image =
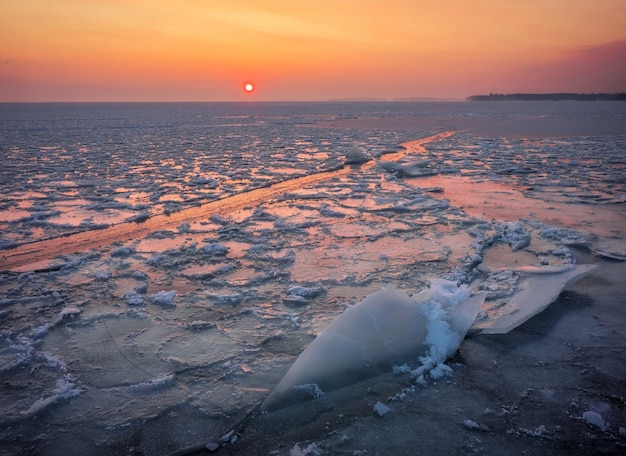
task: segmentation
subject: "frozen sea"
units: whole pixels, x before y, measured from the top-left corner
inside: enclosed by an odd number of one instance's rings
[[[626,441],[626,347],[623,273],[626,256],[626,104],[617,102],[327,102],[323,103],[244,103],[0,104],[0,452],[8,454],[69,455],[166,455],[203,442],[213,442],[248,418],[219,450],[232,454],[451,454],[445,439],[412,441],[404,425],[426,426],[416,416],[429,416],[446,435],[454,434],[452,450],[461,455],[507,447],[499,454],[566,454],[598,447],[604,454],[620,453]],[[541,315],[506,335],[469,337],[449,364],[452,373],[445,381],[416,382],[407,372],[386,375],[296,407],[260,415],[254,411],[304,349],[337,315],[383,287],[392,287],[412,295],[429,286],[432,279],[447,279],[487,293],[487,304],[475,329],[490,325],[494,314],[518,292],[526,267],[565,267],[583,263],[599,267]],[[506,360],[535,374],[504,382]],[[388,415],[372,417],[372,406],[380,401],[392,408]],[[574,311],[563,310],[565,298],[579,302]],[[419,359],[406,359],[408,367],[418,366]],[[548,401],[551,414],[539,414]]]

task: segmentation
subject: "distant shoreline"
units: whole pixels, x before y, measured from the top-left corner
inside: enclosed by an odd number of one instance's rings
[[[626,101],[626,91],[619,93],[592,93],[588,94],[570,93],[519,93],[505,94],[491,93],[487,95],[472,95],[467,98],[468,101],[560,101],[564,100],[585,101]]]

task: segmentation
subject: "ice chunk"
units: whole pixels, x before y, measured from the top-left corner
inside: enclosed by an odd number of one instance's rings
[[[217,242],[210,242],[203,247],[203,251],[208,254],[210,255],[219,256],[223,256],[227,254],[228,252],[228,248],[222,244]]]
[[[441,378],[451,376],[453,371],[451,367],[443,363],[440,363],[434,368],[430,371],[430,376],[435,380],[437,380]]]
[[[507,222],[496,225],[500,233],[500,238],[511,246],[512,251],[515,251],[523,249],[529,245],[531,241],[531,236],[524,225],[519,222]]]
[[[361,150],[356,143],[353,143],[350,149],[344,153],[346,158],[344,163],[348,164],[358,164],[366,162],[369,160],[367,156]]]
[[[75,307],[69,307],[62,309],[62,310],[59,314],[55,322],[56,323],[58,323],[64,320],[70,320],[76,318],[76,316],[80,315],[81,311],[81,310]]]
[[[110,277],[111,279],[112,274],[111,272],[107,270],[108,271],[102,271],[96,272],[93,276],[96,280],[100,281],[104,281],[109,279]]]
[[[243,295],[240,293],[232,292],[234,293],[207,293],[206,297],[214,302],[219,305],[236,305],[242,301]]]
[[[126,301],[129,306],[138,306],[143,304],[143,299],[138,293],[135,289],[134,289],[125,293],[124,297]]]
[[[606,431],[607,427],[603,418],[600,414],[594,411],[585,411],[582,417],[586,422],[598,428],[602,431]]]
[[[171,290],[169,291],[161,291],[155,294],[149,295],[149,299],[152,304],[158,305],[164,307],[175,307],[173,300],[176,294],[176,290]]]
[[[10,249],[14,248],[18,246],[18,244],[15,240],[2,237],[0,237],[0,250],[6,249]]]
[[[126,257],[131,255],[135,253],[135,251],[133,247],[129,247],[123,246],[115,249],[111,252],[111,256],[114,257]]]
[[[385,161],[381,160],[376,164],[381,168],[388,172],[393,173],[400,177],[423,177],[438,174],[438,170],[427,168],[429,162],[405,163],[400,163],[392,161]]]
[[[597,265],[585,264],[579,265],[568,264],[560,266],[530,267],[519,268],[518,270],[527,274],[521,279],[516,293],[505,302],[495,302],[483,310],[488,314],[488,319],[482,319],[474,324],[472,329],[487,334],[504,334],[519,326],[542,311],[550,304],[557,299],[561,292],[596,269]]]
[[[545,239],[552,240],[565,245],[587,245],[587,242],[582,235],[573,229],[554,227],[543,225],[543,229],[538,234]]]
[[[200,176],[195,178],[191,179],[189,183],[192,185],[205,187],[209,189],[215,189],[219,186],[219,182],[216,180],[212,178],[208,178],[203,176]]]
[[[142,223],[149,219],[150,217],[150,213],[145,209],[143,209],[137,214],[133,216],[129,217],[124,220],[127,222]]]
[[[384,404],[379,401],[377,401],[374,406],[373,409],[376,414],[381,417],[390,412],[390,408]]]
[[[418,294],[415,298],[418,302],[423,302],[422,311],[427,319],[427,334],[424,344],[426,348],[426,355],[419,357],[420,367],[412,371],[411,375],[416,378],[417,384],[426,385],[424,375],[428,373],[435,380],[452,375],[452,369],[442,362],[455,353],[473,322],[478,316],[480,308],[488,293],[483,293],[470,297],[468,287],[457,287],[455,282],[436,279],[431,281],[431,287]],[[457,305],[463,301],[463,308],[459,310]]]
[[[320,285],[316,285],[311,287],[307,287],[298,285],[294,285],[289,287],[288,291],[290,295],[295,295],[300,296],[304,298],[310,299],[318,296],[322,294],[326,291],[324,287]]]
[[[431,282],[431,288],[412,298],[403,292],[391,289],[381,289],[339,315],[301,354],[263,404],[263,409],[268,410],[279,408],[311,398],[311,394],[303,394],[298,385],[314,384],[326,392],[347,386],[358,381],[392,370],[392,366],[426,354],[433,366],[443,362],[445,358],[454,353],[480,310],[485,293],[470,298],[469,287],[458,287],[452,282],[440,280]]]
[[[482,427],[479,424],[472,420],[468,419],[467,419],[463,421],[463,424],[466,428],[474,430],[478,430]]]
[[[197,320],[183,326],[188,329],[190,329],[196,331],[200,331],[208,329],[211,329],[216,327],[215,323],[203,320]]]
[[[303,306],[307,305],[309,301],[304,297],[299,295],[291,294],[283,298],[283,302],[288,305],[295,306]]]
[[[31,335],[33,339],[38,339],[44,337],[48,332],[52,325],[48,323],[46,323],[34,329]]]

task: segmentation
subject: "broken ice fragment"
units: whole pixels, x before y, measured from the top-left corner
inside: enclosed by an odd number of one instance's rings
[[[81,311],[81,310],[75,307],[67,307],[62,310],[59,314],[55,322],[55,324],[57,324],[64,320],[68,320],[73,319],[79,315],[80,315]]]
[[[129,247],[124,246],[116,248],[112,251],[110,255],[113,257],[126,257],[131,255],[135,253],[135,251],[133,247]]]
[[[312,384],[295,385],[294,388],[295,390],[302,391],[308,394],[312,397],[315,398],[319,398],[325,394],[319,387],[317,384],[314,383]]]
[[[136,215],[129,217],[124,220],[127,222],[142,223],[149,219],[151,217],[150,216],[149,212],[145,209],[143,209]]]
[[[143,304],[143,298],[139,295],[135,289],[125,292],[124,297],[128,305],[131,306],[138,306]]]
[[[531,235],[523,224],[518,222],[508,222],[506,223],[499,224],[498,228],[502,231],[500,234],[503,241],[509,243],[513,252],[523,249],[529,245],[531,241]]]
[[[561,292],[595,270],[597,266],[589,264],[577,265],[568,264],[560,266],[530,267],[517,268],[526,275],[520,280],[516,293],[505,302],[494,301],[483,309],[488,315],[488,319],[480,319],[471,328],[485,334],[504,334],[519,326],[542,311],[550,304],[557,299]]]
[[[469,419],[467,419],[463,421],[463,424],[466,428],[471,429],[477,430],[480,429],[480,425],[474,421]]]
[[[389,412],[390,412],[390,408],[384,404],[379,401],[377,401],[373,408],[374,412],[379,416],[382,417]]]
[[[164,307],[175,307],[173,300],[176,294],[176,290],[171,290],[169,291],[161,291],[155,294],[149,295],[149,299],[152,304],[158,305]]]
[[[604,247],[600,247],[602,248],[595,249],[594,252],[599,255],[603,257],[612,259],[620,261],[626,261],[626,250],[613,249]]]
[[[300,296],[306,298],[313,298],[318,296],[326,291],[324,287],[320,285],[309,287],[302,286],[298,285],[290,286],[288,290],[289,294],[294,295]]]
[[[203,247],[203,251],[208,254],[210,255],[219,256],[223,256],[227,254],[228,252],[228,248],[222,244],[217,242],[210,242]]]
[[[435,380],[437,380],[441,378],[451,376],[453,371],[451,367],[443,363],[440,363],[434,368],[430,371],[430,376]]]
[[[345,152],[345,164],[358,164],[363,163],[368,161],[369,159],[361,150],[356,143],[353,143],[350,149]]]
[[[606,428],[605,422],[602,416],[596,412],[592,411],[585,411],[582,417],[587,423],[594,426],[598,428],[602,431],[606,431],[607,427]]]
[[[293,294],[290,294],[283,299],[283,302],[288,305],[295,306],[303,306],[308,304],[308,300],[305,297]]]

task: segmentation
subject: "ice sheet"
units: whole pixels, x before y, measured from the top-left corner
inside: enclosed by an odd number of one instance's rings
[[[311,340],[348,307],[389,284],[411,297],[436,277],[474,286],[487,293],[488,304],[512,298],[523,286],[528,267],[569,268],[586,249],[620,256],[624,238],[624,137],[501,138],[440,131],[461,118],[498,121],[505,104],[468,113],[464,104],[412,104],[338,104],[310,105],[138,105],[24,106],[7,114],[11,125],[24,125],[0,135],[3,156],[0,183],[0,374],[9,394],[0,395],[0,422],[5,425],[10,450],[36,444],[44,455],[83,434],[102,445],[80,454],[113,448],[120,441],[133,446],[143,431],[182,444],[210,430],[205,420],[225,428],[267,395]],[[429,131],[327,128],[314,125],[319,119],[391,119],[403,113],[424,118]],[[415,388],[456,373],[456,366],[441,364],[434,352],[401,371],[409,374],[428,364],[431,374],[394,380],[399,395],[407,381]],[[612,115],[615,105],[593,104],[574,114],[581,118]],[[373,160],[343,167],[353,145]],[[147,437],[142,444],[155,455],[165,449]],[[561,115],[562,104],[549,104],[552,115]],[[387,170],[376,165],[379,161],[398,163]],[[176,428],[176,435],[164,436],[159,430]],[[66,109],[82,112],[68,120]]]

